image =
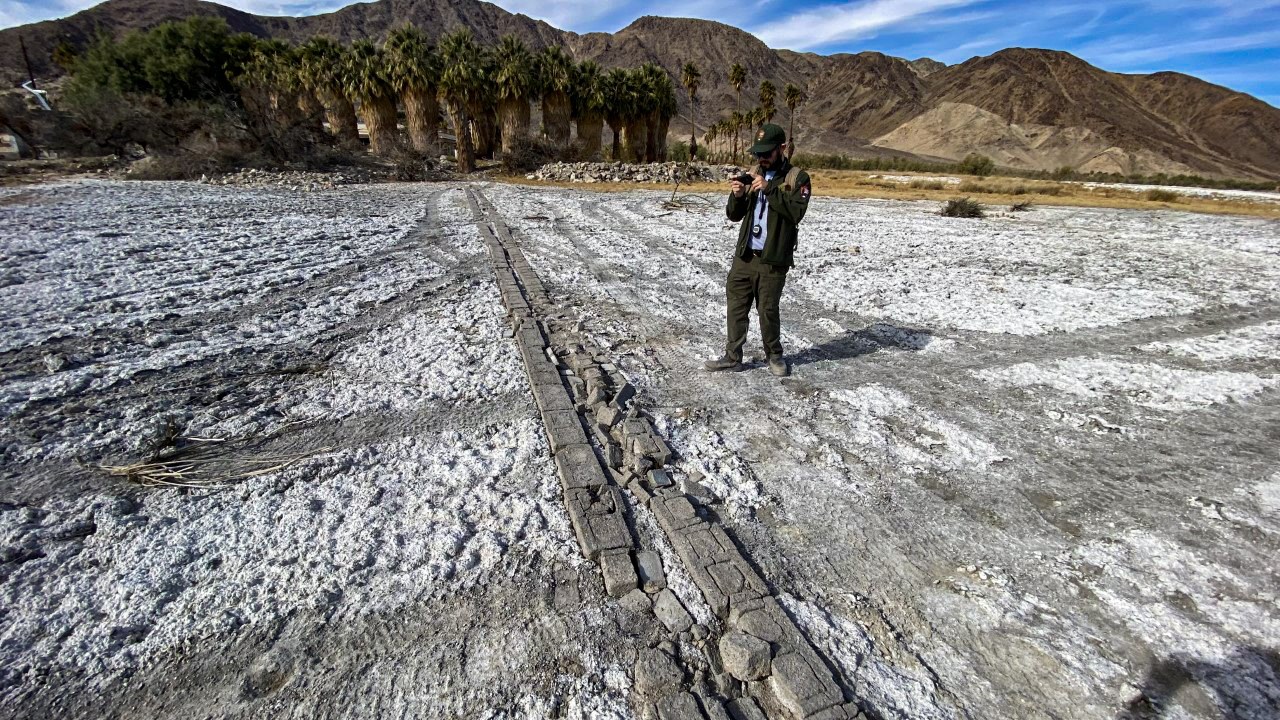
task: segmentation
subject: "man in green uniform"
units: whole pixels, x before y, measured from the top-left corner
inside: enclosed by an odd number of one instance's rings
[[[767,123],[757,134],[755,143],[750,150],[760,163],[752,171],[752,181],[749,185],[731,179],[727,210],[728,219],[742,222],[733,261],[726,283],[727,309],[727,341],[724,356],[704,363],[708,371],[734,370],[740,367],[748,328],[750,307],[755,303],[770,372],[779,378],[789,374],[780,339],[779,301],[797,242],[797,227],[805,215],[811,193],[810,179],[806,173],[791,165],[784,152],[786,144],[785,131],[779,126]]]

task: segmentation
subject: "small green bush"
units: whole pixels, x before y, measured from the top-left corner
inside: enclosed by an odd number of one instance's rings
[[[957,171],[962,173],[984,177],[992,174],[995,169],[995,162],[988,157],[975,153],[971,153],[962,160],[957,166]]]
[[[945,217],[968,218],[986,218],[985,209],[983,205],[967,197],[963,198],[957,198],[949,200],[939,213]]]

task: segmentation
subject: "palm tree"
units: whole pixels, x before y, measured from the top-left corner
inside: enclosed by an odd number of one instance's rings
[[[681,82],[688,94],[690,102],[690,110],[691,132],[689,150],[691,160],[696,159],[697,154],[696,125],[696,97],[700,82],[700,73],[695,65],[691,62],[686,62],[681,69]]]
[[[471,98],[468,112],[471,122],[476,156],[482,158],[492,158],[498,149],[499,139],[498,97],[492,79],[497,69],[493,53],[486,48],[480,46],[478,57],[481,75],[481,80]]]
[[[502,37],[494,54],[494,72],[492,80],[496,92],[502,139],[502,151],[504,155],[512,151],[517,140],[527,138],[531,119],[530,99],[533,95],[536,80],[534,57],[517,37],[509,34]]]
[[[384,45],[389,79],[404,104],[407,128],[413,149],[424,152],[433,152],[436,148],[439,136],[439,106],[436,86],[440,72],[439,59],[425,34],[410,23],[390,31]]]
[[[345,79],[346,92],[353,101],[359,103],[358,114],[365,123],[369,138],[370,150],[377,155],[387,155],[398,143],[397,117],[394,90],[387,73],[386,55],[371,41],[363,39],[354,42],[347,56]]]
[[[654,85],[655,74],[652,69],[654,63],[646,63],[640,67],[631,70],[631,79],[632,95],[636,101],[631,106],[631,116],[626,123],[626,135],[623,139],[623,152],[632,163],[644,163],[649,160],[649,149],[653,146],[653,154],[658,155],[657,143],[650,144],[649,136],[650,120],[652,118],[654,133],[658,128],[657,107],[658,103]]]
[[[737,97],[735,105],[735,112],[741,112],[741,90],[746,80],[746,70],[741,64],[735,63],[731,67],[729,73],[729,82],[734,87]],[[740,139],[736,129],[732,148],[732,152],[736,155],[738,151],[738,146]]]
[[[339,43],[325,36],[317,36],[312,38],[299,49],[302,81],[318,98],[323,106],[330,133],[343,140],[357,141],[358,137],[357,121],[354,106],[343,91],[342,68],[345,63],[345,50]]]
[[[790,126],[788,134],[789,141],[787,150],[788,158],[793,157],[795,150],[795,126],[796,108],[800,105],[807,101],[807,94],[803,89],[793,84],[789,83],[785,86],[784,94],[785,102],[790,114]]]
[[[571,108],[569,94],[572,90],[574,65],[572,60],[560,46],[547,46],[538,57],[539,88],[542,96],[542,108],[544,132],[553,143],[562,147],[569,144]]]
[[[673,78],[659,67],[659,73],[655,78],[655,105],[656,125],[652,126],[651,137],[656,149],[654,160],[663,162],[667,160],[668,141],[670,121],[678,112],[678,102]]]
[[[770,80],[764,80],[760,86],[760,108],[763,112],[764,122],[771,122],[776,112],[776,89]]]
[[[474,170],[475,152],[470,129],[469,108],[473,98],[480,92],[484,77],[481,62],[481,49],[476,43],[470,30],[463,28],[442,38],[439,47],[441,62],[441,71],[438,91],[448,110],[454,129],[456,141],[457,170],[464,173]]]
[[[716,122],[708,126],[703,136],[704,146],[708,150],[709,158],[714,162],[715,153],[714,149],[716,141],[718,137],[720,122]]]
[[[573,117],[577,124],[577,135],[581,148],[583,159],[598,160],[601,154],[601,138],[607,104],[603,79],[598,65],[593,61],[587,60],[576,66],[574,87],[571,99]]]
[[[287,43],[277,40],[259,40],[255,44],[241,74],[238,79],[246,106],[270,127],[277,128],[286,127],[298,121],[299,111],[297,100],[296,76],[291,72],[289,57],[291,49]]]
[[[740,111],[734,111],[726,121],[732,127],[733,139],[729,150],[734,162],[738,162],[740,158],[739,150],[741,130],[745,127],[749,125],[749,113],[745,113]]]
[[[622,140],[629,119],[634,112],[633,108],[635,101],[632,76],[626,69],[614,68],[607,72],[601,80],[602,93],[605,99],[605,119],[612,132],[611,158],[615,161],[623,159],[623,144]]]

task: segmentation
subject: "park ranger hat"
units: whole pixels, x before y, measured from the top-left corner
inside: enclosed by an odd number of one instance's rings
[[[756,134],[755,143],[751,146],[750,151],[753,154],[768,153],[787,140],[783,128],[775,124],[765,124]]]

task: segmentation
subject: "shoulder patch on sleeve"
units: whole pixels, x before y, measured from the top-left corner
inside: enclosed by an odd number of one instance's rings
[[[806,200],[810,199],[811,192],[811,187],[810,183],[806,180],[800,187],[800,192],[802,196]]]

